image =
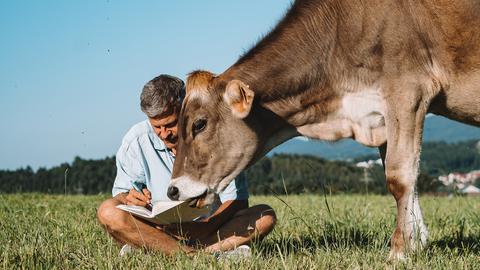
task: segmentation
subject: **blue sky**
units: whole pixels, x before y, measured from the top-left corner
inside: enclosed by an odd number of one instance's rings
[[[0,127],[0,169],[13,169],[30,165],[35,169],[41,166],[50,167],[65,162],[71,162],[76,155],[85,158],[101,158],[115,154],[122,137],[132,124],[145,119],[139,108],[139,95],[143,84],[158,74],[167,73],[184,78],[188,72],[200,68],[220,73],[234,63],[238,56],[247,50],[281,18],[292,0],[166,1],[21,1],[0,1]]]

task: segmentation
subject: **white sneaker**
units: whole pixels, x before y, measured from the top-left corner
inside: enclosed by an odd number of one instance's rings
[[[216,257],[218,260],[227,259],[243,259],[250,258],[252,254],[251,255],[251,250],[249,246],[247,245],[242,245],[232,250],[227,251],[218,253],[217,252]]]
[[[134,249],[133,247],[127,244],[126,244],[124,245],[123,245],[119,253],[119,256],[122,257],[127,255],[128,254],[132,253]]]

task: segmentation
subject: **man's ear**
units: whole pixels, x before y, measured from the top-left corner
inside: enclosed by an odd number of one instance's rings
[[[239,118],[245,118],[249,113],[251,109],[253,103],[254,95],[254,91],[250,90],[248,86],[239,80],[232,80],[227,84],[225,93],[223,97],[225,101],[230,107],[233,115]]]

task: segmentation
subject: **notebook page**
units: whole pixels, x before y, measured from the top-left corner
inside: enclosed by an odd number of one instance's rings
[[[152,211],[152,216],[157,216],[157,215],[185,202],[186,201],[158,201],[154,203]]]
[[[133,205],[117,205],[117,208],[129,212],[145,217],[150,218],[154,216],[151,211],[145,208],[145,207]]]

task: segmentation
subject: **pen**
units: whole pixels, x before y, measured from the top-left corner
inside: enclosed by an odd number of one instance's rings
[[[134,189],[139,192],[145,195],[142,190],[138,185],[136,182],[132,181],[131,182],[131,183]],[[152,203],[150,203],[147,205],[151,208],[153,207]]]

